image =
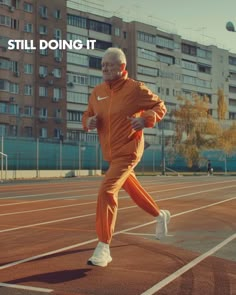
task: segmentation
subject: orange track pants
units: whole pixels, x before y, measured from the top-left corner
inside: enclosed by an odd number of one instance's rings
[[[137,165],[138,161],[136,160],[130,160],[130,158],[123,157],[111,161],[110,166],[105,176],[100,188],[98,195],[96,218],[96,228],[97,234],[99,241],[110,244],[115,226],[117,216],[118,200],[118,194],[119,190],[123,187],[137,205],[145,211],[155,217],[158,216],[160,211],[159,208],[152,198],[145,190],[141,185],[135,176],[133,169]]]

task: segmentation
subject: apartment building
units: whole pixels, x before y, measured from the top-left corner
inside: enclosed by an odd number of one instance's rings
[[[192,94],[208,95],[210,103],[210,111],[213,117],[217,118],[217,92],[220,87],[224,90],[228,106],[227,121],[236,120],[236,54],[230,52],[213,45],[208,46],[184,39],[177,35],[161,31],[155,26],[135,21],[128,22],[117,16],[105,17],[102,12],[97,14],[82,10],[79,4],[72,8],[65,5],[66,1],[58,0],[56,8],[53,1],[49,2],[45,0],[31,1],[20,1],[0,0],[0,26],[5,29],[0,35],[0,126],[1,134],[50,138],[59,137],[62,133],[65,139],[74,141],[95,142],[97,138],[96,132],[85,133],[82,128],[81,119],[88,102],[88,98],[94,86],[102,81],[101,70],[101,60],[105,49],[114,46],[122,48],[126,54],[128,63],[127,67],[130,77],[142,81],[165,101],[168,109],[168,113],[164,120],[163,126],[145,130],[146,140],[150,143],[160,143],[162,130],[165,129],[165,138],[171,138],[174,128],[174,121],[170,111],[178,107],[177,97],[180,95],[191,98]],[[9,39],[19,39],[34,40],[38,42],[42,39],[80,40],[84,46],[80,49],[54,50],[45,51],[37,49],[31,52],[27,50],[6,50],[6,44]],[[93,49],[87,45],[90,40],[96,40]]]
[[[217,92],[220,87],[224,90],[228,106],[227,121],[235,120],[236,116],[236,55],[213,45],[208,46],[183,39],[179,35],[167,33],[159,30],[154,26],[135,21],[125,22],[120,18],[113,16],[109,18],[103,16],[68,8],[67,37],[83,39],[85,43],[88,38],[97,40],[95,50],[82,50],[78,52],[67,52],[68,59],[67,74],[69,84],[74,86],[67,93],[68,109],[67,133],[69,138],[90,141],[96,140],[96,134],[92,132],[85,134],[81,128],[81,117],[87,103],[87,97],[95,85],[101,81],[100,62],[104,50],[111,45],[122,48],[127,55],[129,76],[144,82],[152,90],[165,100],[168,109],[168,113],[164,121],[164,126],[154,128],[145,130],[147,142],[160,144],[162,127],[165,129],[165,139],[172,136],[174,128],[174,121],[171,115],[171,110],[175,110],[178,105],[177,97],[181,95],[190,99],[195,92],[201,96],[208,95],[210,105],[210,112],[214,118],[217,118],[218,97]],[[70,59],[73,54],[76,64]]]
[[[45,138],[58,138],[66,133],[66,54],[61,50],[50,50],[45,44],[50,40],[66,39],[66,8],[64,0],[57,0],[57,6],[52,1],[40,0],[41,1],[0,0],[0,27],[1,31],[0,36],[0,134],[4,136],[38,137]],[[45,40],[44,47],[39,45],[39,40]]]

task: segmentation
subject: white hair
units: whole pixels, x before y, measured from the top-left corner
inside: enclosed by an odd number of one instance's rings
[[[122,64],[122,63],[127,64],[126,57],[123,51],[119,48],[113,47],[108,48],[104,53],[104,56],[108,54],[113,56],[115,60],[116,60]]]

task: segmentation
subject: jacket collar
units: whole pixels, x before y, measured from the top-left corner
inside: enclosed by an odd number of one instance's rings
[[[104,82],[106,83],[106,84],[109,88],[110,89],[116,91],[120,89],[126,81],[128,78],[128,72],[126,70],[121,74],[123,75],[119,78],[115,80],[109,81]]]

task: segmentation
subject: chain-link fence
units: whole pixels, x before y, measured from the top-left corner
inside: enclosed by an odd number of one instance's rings
[[[12,137],[1,137],[0,156],[1,170],[4,171],[7,165],[8,170],[67,170],[99,170],[103,171],[107,169],[107,163],[103,160],[100,146],[98,143],[78,142],[63,142],[59,140],[53,140],[31,139]],[[157,173],[163,171],[162,163],[165,163],[165,171],[176,171],[177,173],[189,171],[194,172],[207,172],[207,159],[211,160],[214,171],[223,172],[236,171],[236,155],[226,156],[222,151],[207,151],[202,154],[202,158],[197,167],[188,168],[185,160],[166,148],[164,156],[161,145],[151,145],[145,150],[142,158],[136,169],[137,172],[144,173]]]

